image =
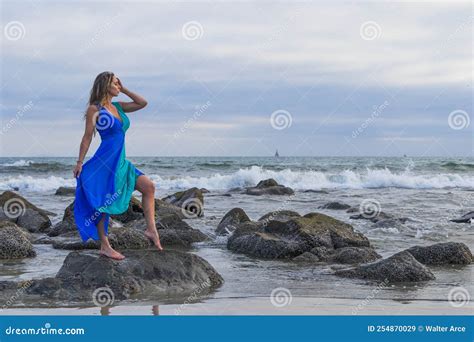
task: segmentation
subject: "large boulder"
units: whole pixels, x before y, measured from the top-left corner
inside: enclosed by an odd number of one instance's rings
[[[11,191],[5,191],[0,196],[0,220],[8,220],[26,229],[30,232],[42,232],[47,230],[52,225],[48,215],[54,216],[55,214],[37,207],[20,195]]]
[[[97,251],[91,251],[71,252],[64,261],[63,265],[54,278],[48,278],[37,280],[33,280],[31,285],[25,291],[27,295],[38,295],[48,299],[59,300],[96,302],[100,303],[99,292],[108,297],[109,303],[116,299],[121,300],[129,298],[152,299],[168,299],[172,296],[188,295],[199,290],[199,295],[208,293],[223,283],[223,279],[207,261],[194,254],[171,250],[158,251],[153,249],[144,251],[134,250],[126,250],[122,252],[126,258],[119,261],[99,255]]]
[[[246,222],[240,225],[229,238],[227,244],[228,249],[255,257],[266,258],[292,258],[305,252],[311,251],[315,247],[326,247],[330,249],[335,249],[345,247],[370,247],[369,240],[362,234],[354,231],[352,226],[326,215],[318,213],[310,213],[302,217],[293,217],[286,221],[272,220],[268,221]]]
[[[186,218],[193,218],[203,216],[204,208],[204,199],[202,191],[198,187],[194,187],[184,191],[180,191],[166,197],[162,198],[163,201],[181,208]]]
[[[14,259],[31,257],[35,257],[36,253],[31,242],[29,233],[18,226],[15,223],[5,220],[0,221],[0,259]]]
[[[415,259],[424,264],[431,265],[442,265],[451,264],[466,265],[473,262],[473,256],[468,246],[463,243],[451,242],[444,243],[440,243],[428,246],[415,246],[408,249],[406,251],[413,255]]]
[[[293,195],[294,193],[293,189],[290,188],[283,185],[278,184],[274,179],[270,178],[265,180],[260,181],[255,187],[247,187],[244,192],[245,194],[250,195],[258,195],[256,196],[265,195]]]
[[[243,209],[239,208],[234,208],[227,212],[217,226],[216,233],[218,235],[227,235],[232,233],[237,227],[240,223],[247,222],[251,221]]]
[[[410,253],[404,251],[396,254],[386,259],[367,264],[363,264],[353,268],[340,270],[336,271],[336,275],[344,277],[365,279],[385,282],[390,283],[427,281],[435,279],[435,277],[431,271],[424,265],[417,261]]]

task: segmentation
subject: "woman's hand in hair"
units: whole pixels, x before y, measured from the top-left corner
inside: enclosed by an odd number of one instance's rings
[[[117,79],[120,89],[121,92],[124,93],[128,92],[128,89],[124,87],[120,79],[117,76]]]

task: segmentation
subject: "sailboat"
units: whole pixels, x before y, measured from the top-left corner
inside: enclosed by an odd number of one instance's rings
[[[275,156],[275,157],[279,157],[278,149],[277,151],[276,149]]]

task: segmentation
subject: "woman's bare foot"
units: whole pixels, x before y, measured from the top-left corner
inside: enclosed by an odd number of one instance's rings
[[[120,253],[112,248],[113,247],[105,247],[107,248],[102,248],[99,250],[99,254],[103,255],[110,258],[117,260],[122,260],[126,257]]]
[[[161,245],[160,239],[157,231],[154,228],[154,231],[150,230],[151,229],[146,229],[144,233],[145,236],[152,240],[154,244],[158,249],[159,250],[163,250],[163,248]]]

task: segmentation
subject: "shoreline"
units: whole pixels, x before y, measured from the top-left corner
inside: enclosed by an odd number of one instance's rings
[[[336,298],[292,297],[288,305],[278,307],[273,305],[269,297],[255,296],[257,297],[236,297],[214,298],[198,303],[177,305],[173,304],[163,304],[143,303],[139,305],[121,305],[101,308],[97,306],[92,307],[56,308],[37,308],[33,307],[17,308],[9,308],[0,311],[0,315],[142,315],[170,315],[174,316],[185,315],[301,315],[355,315],[378,315],[382,316],[401,315],[431,315],[435,312],[444,315],[471,315],[474,310],[474,303],[470,302],[461,307],[452,307],[447,300],[412,300],[408,303],[392,299],[373,299],[354,314],[354,309],[365,300],[358,299]]]

